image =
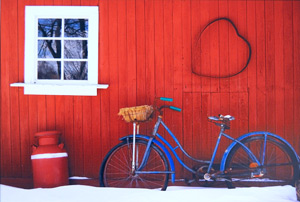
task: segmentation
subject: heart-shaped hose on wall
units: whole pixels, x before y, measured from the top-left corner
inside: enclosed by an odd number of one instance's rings
[[[222,18],[218,18],[208,23],[202,30],[199,34],[193,47],[192,54],[192,73],[199,76],[211,78],[227,78],[235,76],[243,72],[247,67],[250,61],[251,57],[251,46],[247,39],[240,34],[236,26],[230,19],[224,17]],[[226,22],[226,24],[221,24],[221,22]],[[212,25],[216,22],[216,26]]]

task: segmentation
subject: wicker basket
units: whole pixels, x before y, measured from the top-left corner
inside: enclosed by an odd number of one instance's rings
[[[127,122],[143,122],[151,120],[153,111],[153,107],[148,105],[145,105],[141,106],[131,107],[125,108],[121,108],[118,114],[118,115],[123,116],[123,119]]]

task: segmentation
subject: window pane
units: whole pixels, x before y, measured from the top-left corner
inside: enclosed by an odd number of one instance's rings
[[[38,40],[38,58],[61,58],[61,41],[59,40]]]
[[[61,35],[61,33],[62,19],[38,19],[38,37],[60,37]]]
[[[61,62],[57,61],[39,61],[38,64],[38,79],[60,79],[61,71]]]
[[[65,25],[64,36],[67,37],[88,37],[88,19],[65,19]]]
[[[86,40],[65,40],[64,49],[64,56],[65,58],[76,59],[87,59],[88,51],[88,41]]]
[[[71,61],[67,62],[64,62],[64,79],[67,80],[88,80],[88,66],[87,62],[83,61]]]

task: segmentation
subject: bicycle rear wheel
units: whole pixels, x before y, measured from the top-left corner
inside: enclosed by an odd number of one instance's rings
[[[267,137],[266,142],[264,135],[250,137],[242,141],[253,153],[261,164],[259,167],[255,161],[254,163],[249,155],[241,145],[237,144],[230,152],[226,161],[226,172],[234,186],[263,186],[286,185],[294,185],[295,181],[299,175],[299,171],[298,162],[294,154],[288,146],[276,139],[271,137]],[[228,188],[232,184],[228,183]]]
[[[109,187],[132,188],[148,188],[152,189],[157,188],[161,188],[162,190],[166,190],[168,183],[169,177],[169,173],[159,173],[159,171],[168,171],[169,167],[168,162],[163,152],[156,146],[152,144],[150,148],[150,152],[148,160],[145,167],[141,171],[158,171],[158,173],[138,173],[132,172],[132,151],[133,145],[132,140],[128,140],[120,143],[111,150],[107,155],[102,163],[99,176],[100,180],[100,186]],[[136,167],[138,168],[141,163],[145,153],[147,146],[147,141],[141,140],[136,140]]]

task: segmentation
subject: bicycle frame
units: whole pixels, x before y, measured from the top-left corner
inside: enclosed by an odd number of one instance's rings
[[[205,163],[210,164],[208,168],[207,173],[210,173],[212,167],[215,159],[216,155],[222,136],[223,136],[241,145],[252,159],[255,162],[260,166],[261,164],[257,158],[255,156],[250,150],[250,149],[241,142],[239,140],[235,139],[228,135],[224,133],[225,128],[221,128],[212,156],[210,161],[206,161],[194,158],[189,155],[180,144],[178,140],[172,132],[162,120],[163,119],[159,118],[158,119],[157,123],[154,129],[155,135],[157,137],[164,143],[165,143],[170,150],[176,158],[179,163],[185,168],[189,171],[193,173],[197,172],[191,168],[184,163],[177,154],[175,150],[178,148],[183,152],[185,156],[186,156],[192,160],[203,163]],[[176,143],[177,146],[173,148],[172,145],[159,134],[157,132],[160,125],[162,125],[173,139]]]

